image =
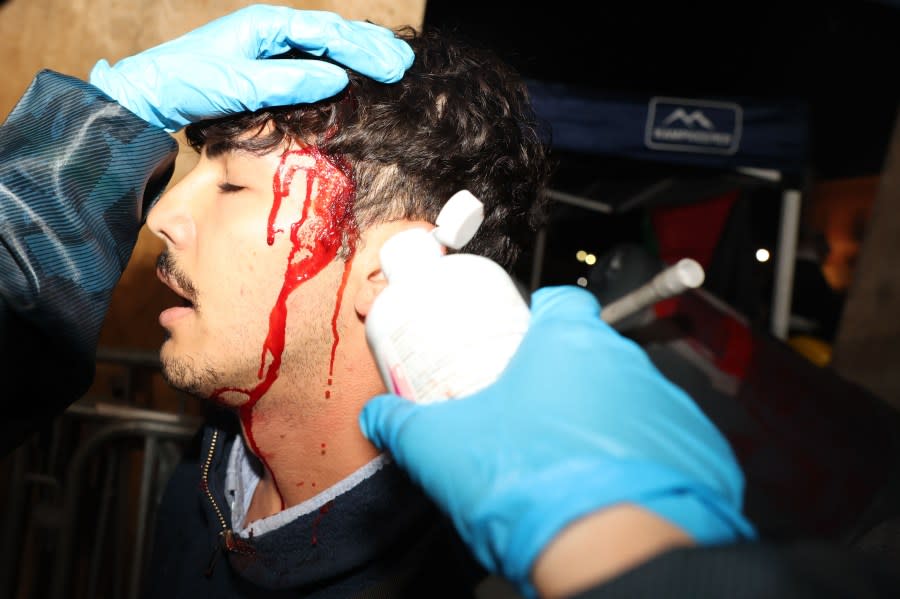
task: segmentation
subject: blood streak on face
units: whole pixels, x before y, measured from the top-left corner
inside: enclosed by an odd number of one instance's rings
[[[277,378],[284,349],[288,298],[295,289],[313,277],[336,258],[345,236],[349,241],[351,255],[347,257],[340,285],[337,293],[331,325],[333,337],[327,386],[332,385],[335,354],[339,341],[337,321],[343,295],[351,265],[356,233],[353,227],[351,208],[355,190],[347,163],[326,157],[315,147],[308,146],[301,149],[285,151],[273,178],[273,202],[267,225],[267,244],[273,245],[277,234],[283,234],[285,230],[275,227],[275,221],[283,200],[289,196],[294,177],[298,171],[306,171],[306,190],[299,219],[291,224],[290,237],[292,244],[281,290],[269,316],[269,329],[263,346],[258,374],[259,383],[251,389],[223,388],[212,391],[211,400],[229,391],[246,395],[249,400],[239,408],[248,443],[255,454],[265,462],[265,457],[256,444],[252,429],[252,413],[254,405],[266,393]],[[317,183],[317,197],[325,201],[312,202],[313,183]],[[295,159],[312,156],[313,164]],[[311,209],[316,218],[307,223]],[[330,391],[326,390],[325,396],[330,398]]]

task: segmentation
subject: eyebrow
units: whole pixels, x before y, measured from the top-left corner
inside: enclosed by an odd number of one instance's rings
[[[235,156],[243,155],[249,157],[258,157],[270,151],[270,148],[261,148],[257,150],[245,147],[233,141],[222,141],[211,144],[207,144],[202,147],[206,154],[207,158],[213,159],[221,157],[228,154],[237,155]]]
[[[203,147],[206,151],[208,157],[213,158],[217,157],[229,152],[243,152],[254,156],[258,156],[266,153],[277,147],[283,139],[272,141],[271,137],[264,136],[260,138],[260,131],[249,137],[243,137],[243,135],[251,130],[247,130],[235,137],[225,139],[221,139],[211,142],[205,141]],[[267,140],[257,146],[254,146],[253,140]]]
[[[220,141],[209,144],[204,144],[202,149],[206,154],[208,158],[216,158],[228,153],[230,153],[240,149],[233,141]]]

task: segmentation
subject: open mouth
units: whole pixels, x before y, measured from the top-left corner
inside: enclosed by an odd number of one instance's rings
[[[193,303],[185,291],[184,291],[159,268],[156,272],[159,279],[173,294],[176,300],[176,305],[183,307],[193,307]]]
[[[160,265],[156,270],[157,278],[171,291],[174,301],[174,307],[195,309],[195,303],[193,299],[193,292],[192,288],[185,289],[179,282],[179,277],[173,276],[164,265]]]
[[[183,319],[192,317],[197,314],[198,308],[196,300],[197,294],[189,278],[178,269],[177,265],[169,254],[164,252],[158,257],[156,273],[157,277],[174,295],[172,306],[162,311],[159,316],[160,325],[169,332]]]
[[[159,316],[159,324],[165,329],[170,332],[177,324],[182,319],[190,316],[196,313],[195,304],[175,285],[171,284],[171,282],[160,275],[161,280],[171,290],[172,300],[169,308],[163,309]]]

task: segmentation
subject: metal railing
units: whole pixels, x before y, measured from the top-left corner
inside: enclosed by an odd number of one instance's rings
[[[133,405],[136,394],[148,391],[139,387],[148,378],[140,376],[160,369],[156,353],[115,350],[99,350],[98,361],[122,367],[120,386],[111,397],[85,396],[70,406],[40,438],[32,439],[9,457],[6,511],[0,541],[0,598],[30,599],[39,598],[111,597],[137,599],[152,542],[155,509],[169,476],[180,458],[185,442],[194,436],[202,421],[198,416],[185,413],[183,402],[177,413]],[[91,491],[96,493],[97,501],[85,501]],[[130,460],[140,464],[139,471],[130,466]]]

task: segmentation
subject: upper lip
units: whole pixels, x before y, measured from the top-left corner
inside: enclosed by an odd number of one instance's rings
[[[159,267],[156,270],[156,274],[159,280],[176,294],[187,302],[192,305],[193,303],[191,299],[187,293]]]

